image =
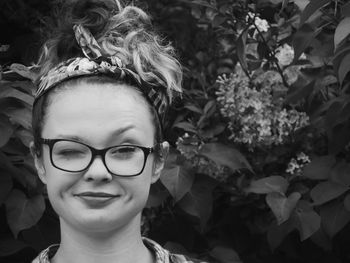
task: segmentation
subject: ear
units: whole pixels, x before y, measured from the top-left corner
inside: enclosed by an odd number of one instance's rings
[[[165,141],[161,143],[159,157],[155,158],[154,163],[152,179],[152,183],[155,183],[160,177],[162,169],[163,170],[166,160],[169,150],[169,143],[166,141]]]
[[[39,177],[41,181],[45,184],[46,184],[46,175],[45,168],[44,168],[42,156],[39,156],[39,154],[36,148],[35,147],[34,142],[31,142],[29,146],[30,147],[30,151],[34,159],[34,163]]]

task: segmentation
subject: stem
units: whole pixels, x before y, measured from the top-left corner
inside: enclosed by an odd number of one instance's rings
[[[335,0],[335,5],[334,12],[334,16],[335,18],[337,14],[338,4],[338,0]]]
[[[275,58],[275,61],[273,62],[275,65],[277,69],[277,70],[281,77],[284,85],[288,88],[289,88],[289,85],[286,80],[283,74],[283,71],[278,63],[278,60],[276,58],[276,53],[272,50],[270,48],[262,33],[259,29],[255,23],[253,23],[253,24],[259,35],[262,39],[264,44],[267,48],[269,52],[269,56],[271,56]]]

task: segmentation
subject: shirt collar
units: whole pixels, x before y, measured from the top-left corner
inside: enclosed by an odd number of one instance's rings
[[[170,255],[168,250],[165,249],[159,245],[159,244],[152,240],[147,238],[143,237],[143,241],[147,248],[151,250],[154,254],[156,261],[156,263],[170,263],[169,260]],[[59,247],[59,244],[55,244],[50,246],[46,249],[41,252],[38,256],[32,263],[50,263],[50,259],[55,255]]]

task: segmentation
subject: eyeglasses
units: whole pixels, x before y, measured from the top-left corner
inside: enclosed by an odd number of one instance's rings
[[[160,145],[157,144],[153,147],[146,147],[135,145],[122,145],[114,146],[103,149],[96,149],[88,145],[83,143],[65,139],[47,139],[41,138],[41,143],[49,146],[50,154],[50,160],[53,166],[63,171],[72,172],[81,172],[87,169],[91,164],[96,156],[101,156],[104,164],[109,173],[117,176],[126,177],[131,177],[139,175],[143,172],[148,155],[156,151],[155,148]]]

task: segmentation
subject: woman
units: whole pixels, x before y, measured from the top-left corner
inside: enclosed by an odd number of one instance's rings
[[[153,32],[149,18],[141,9],[129,6],[123,8],[118,1],[84,0],[73,3],[65,9],[66,16],[59,21],[58,28],[44,46],[40,61],[41,73],[37,82],[38,88],[33,109],[33,124],[34,140],[31,147],[39,177],[46,186],[50,201],[60,220],[61,236],[61,243],[50,247],[42,252],[33,262],[37,263],[106,262],[131,263],[195,262],[182,255],[172,254],[150,239],[142,238],[140,228],[141,213],[147,201],[150,185],[158,180],[169,148],[168,143],[162,140],[162,124],[168,107],[174,93],[181,92],[181,67],[173,55],[173,48],[168,45],[162,45],[157,35]]]

